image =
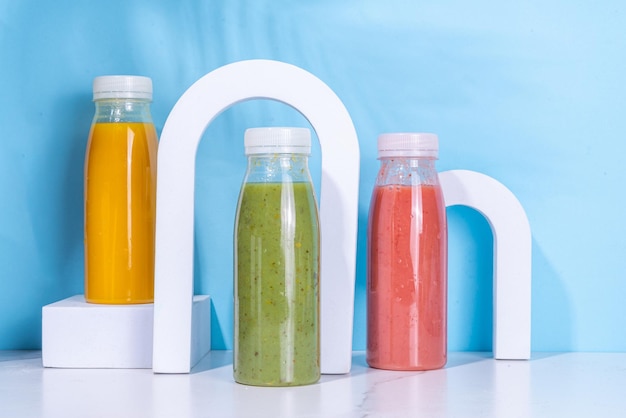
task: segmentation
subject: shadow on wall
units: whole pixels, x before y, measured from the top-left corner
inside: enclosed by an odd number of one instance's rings
[[[573,334],[574,320],[570,300],[563,282],[550,263],[544,252],[533,238],[532,256],[533,260],[532,273],[532,313],[531,326],[532,334],[531,347],[532,351],[572,351],[574,344]]]
[[[448,342],[450,351],[491,351],[493,335],[493,236],[487,220],[476,210],[463,206],[448,207],[449,245],[449,315]],[[535,239],[532,239],[532,266],[531,351],[571,351],[573,346],[573,320],[570,303],[565,287]]]
[[[487,220],[478,212],[468,207],[458,206],[448,208],[449,236],[449,351],[491,351],[493,338],[493,236]],[[563,284],[547,259],[537,242],[532,239],[532,290],[531,351],[571,351],[573,344],[573,321],[570,302]]]
[[[448,266],[448,351],[492,351],[493,329],[493,236],[489,222],[476,210],[463,206],[455,206],[447,208],[449,253]]]

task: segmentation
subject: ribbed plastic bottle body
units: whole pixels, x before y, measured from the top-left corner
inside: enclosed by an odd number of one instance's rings
[[[301,154],[256,154],[248,156],[248,168],[239,198],[235,226],[235,250],[234,259],[235,277],[234,378],[239,383],[262,386],[286,386],[310,384],[318,381],[320,374],[319,305],[320,238],[317,204],[308,168],[308,156]]]
[[[156,196],[157,135],[150,112],[150,100],[117,98],[95,100],[96,111],[89,135],[85,162],[85,298],[90,303],[117,304],[151,303],[154,298],[154,251]]]
[[[403,157],[380,157],[381,165],[372,196],[368,224],[367,291],[367,315],[368,323],[366,360],[370,366],[383,369],[398,370],[425,370],[441,368],[446,364],[447,354],[447,228],[444,201],[435,166],[435,158]]]

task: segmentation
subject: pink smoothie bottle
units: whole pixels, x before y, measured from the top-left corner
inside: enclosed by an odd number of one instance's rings
[[[367,349],[366,360],[371,367],[393,370],[429,370],[443,367],[447,359],[447,232],[445,205],[435,165],[438,154],[438,139],[436,135],[425,133],[389,133],[378,137],[378,155],[381,162],[371,200],[368,227],[367,270]]]

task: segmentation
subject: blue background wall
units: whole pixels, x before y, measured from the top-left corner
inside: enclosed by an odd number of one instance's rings
[[[533,232],[532,350],[626,351],[626,280],[626,218],[624,214],[626,103],[626,10],[620,0],[499,2],[489,1],[309,1],[263,0],[213,1],[113,0],[106,2],[0,0],[0,302],[0,349],[40,348],[41,306],[83,291],[82,182],[85,145],[93,110],[91,84],[94,76],[108,74],[138,74],[152,77],[154,84],[153,116],[159,132],[178,97],[198,78],[221,65],[244,59],[265,58],[289,62],[312,72],[332,87],[351,113],[361,145],[361,170],[354,348],[364,349],[365,232],[369,198],[378,165],[375,144],[377,134],[387,131],[430,131],[440,134],[440,170],[463,168],[483,172],[501,181],[517,195],[527,212]],[[222,114],[208,129],[199,149],[196,200],[196,291],[214,297],[213,348],[232,347],[232,228],[237,195],[245,167],[242,138],[245,127],[292,124],[308,126],[304,118],[285,105],[264,101],[240,103]],[[492,236],[487,222],[467,207],[448,209],[450,232],[450,350],[491,350],[491,314]],[[311,160],[319,177],[319,152]]]

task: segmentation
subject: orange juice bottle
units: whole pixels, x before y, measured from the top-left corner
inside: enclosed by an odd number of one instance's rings
[[[150,113],[150,103],[152,99],[152,83],[150,78],[135,76],[104,76],[93,79],[93,98],[96,110],[89,136],[85,165],[85,300],[90,303],[121,304],[152,303],[154,295],[154,257],[157,137]]]

